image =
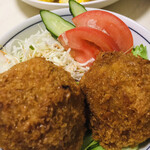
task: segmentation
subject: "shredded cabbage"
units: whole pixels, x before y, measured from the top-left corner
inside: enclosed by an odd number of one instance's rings
[[[0,73],[2,73],[6,71],[16,64],[17,63],[19,63],[17,59],[14,57],[8,54],[7,54],[0,50]]]
[[[7,57],[10,61],[15,60],[17,60],[10,64],[11,68],[14,65],[18,63],[23,62],[35,57],[42,57],[49,61],[53,62],[55,65],[63,67],[66,71],[70,72],[71,76],[76,80],[79,81],[84,74],[85,72],[89,70],[89,67],[85,67],[87,63],[95,61],[92,59],[87,62],[83,64],[80,63],[74,60],[71,56],[69,52],[70,52],[70,48],[66,51],[60,43],[52,37],[50,33],[46,30],[40,29],[36,34],[32,35],[24,40],[15,39],[10,42],[3,50],[7,55]],[[17,42],[17,46],[16,44],[13,44]],[[5,71],[6,71],[6,69],[2,70]],[[10,67],[7,68],[7,69],[8,70]]]

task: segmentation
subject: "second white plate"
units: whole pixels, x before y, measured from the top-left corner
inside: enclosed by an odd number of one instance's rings
[[[38,8],[41,9],[53,10],[56,9],[69,7],[68,3],[59,3],[49,2],[45,2],[37,0],[21,0],[24,2],[30,5]],[[83,5],[87,7],[99,8],[103,8],[104,7],[112,4],[118,1],[119,0],[92,0],[92,1],[80,3]]]

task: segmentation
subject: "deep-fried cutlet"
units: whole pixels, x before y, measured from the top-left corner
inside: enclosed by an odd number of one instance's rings
[[[82,144],[85,129],[84,126],[85,121],[84,114],[84,98],[79,87],[69,73],[42,58],[34,58],[27,61],[16,65],[6,72],[0,75],[0,147],[6,150],[71,150],[79,150]]]
[[[80,84],[83,91],[86,96],[87,102],[89,106],[91,114],[90,115],[90,125],[92,129],[93,133],[93,138],[99,141],[102,146],[108,150],[119,150],[123,147],[131,146],[135,146],[149,138],[150,138],[150,61],[140,58],[136,58],[132,53],[126,54],[126,55],[120,52],[115,52],[113,53],[103,53],[98,56],[94,64],[91,68],[83,77]]]

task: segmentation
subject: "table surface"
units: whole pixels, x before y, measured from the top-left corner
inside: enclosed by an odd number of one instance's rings
[[[0,0],[0,22],[1,20],[0,27],[0,33],[1,37],[3,35],[14,27],[16,26],[28,18],[29,18],[40,13],[38,8],[35,8],[25,3],[20,0]],[[150,31],[150,0],[119,0],[119,1],[115,3],[104,8],[103,9],[109,10],[121,14],[130,18],[134,20],[146,28]]]

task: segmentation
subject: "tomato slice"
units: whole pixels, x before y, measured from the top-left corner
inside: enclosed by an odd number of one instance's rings
[[[63,45],[66,50],[69,48],[71,48],[71,53],[75,60],[76,60],[79,62],[83,63],[87,61],[92,58],[94,58],[95,59],[99,52],[102,51],[119,51],[119,49],[117,45],[112,39],[109,35],[106,34],[99,30],[93,28],[87,27],[76,27],[76,28],[69,30],[65,32],[58,37],[58,39],[62,45]]]
[[[112,38],[117,44],[122,51],[131,51],[133,47],[133,38],[130,30],[126,24],[120,19],[111,13],[105,11],[97,10],[91,10],[93,11],[88,11],[81,14],[77,16],[72,19],[73,23],[78,27],[82,26],[86,26],[90,27],[95,28],[104,32],[112,37]]]
[[[94,54],[93,56],[88,54],[83,51],[75,50],[76,49],[71,49],[70,53],[73,58],[78,62],[83,63],[84,63],[88,64],[84,66],[91,66],[95,60],[94,56],[95,58]]]

